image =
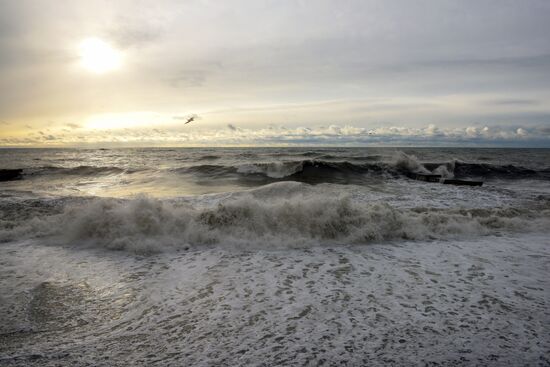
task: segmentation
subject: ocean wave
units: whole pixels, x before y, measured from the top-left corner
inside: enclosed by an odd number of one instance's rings
[[[175,173],[186,174],[190,174],[202,176],[217,177],[222,177],[227,175],[232,174],[237,172],[237,168],[232,166],[228,166],[211,164],[203,164],[199,165],[195,165],[191,166],[172,169],[171,171]]]
[[[133,172],[135,171],[113,166],[93,166],[81,165],[83,166],[70,167],[66,167],[48,166],[33,168],[23,169],[24,176],[47,175],[69,175],[90,176],[106,174],[111,174],[127,172]]]
[[[290,176],[304,170],[304,164],[308,164],[308,161],[291,161],[289,162],[282,162],[260,163],[243,164],[238,166],[236,172],[243,174],[263,174],[271,178],[282,178]]]
[[[454,170],[455,174],[460,176],[493,178],[526,178],[540,176],[538,177],[543,177],[546,171],[537,171],[519,166],[509,165],[499,165],[480,163],[468,163],[456,161],[454,165]]]
[[[267,191],[259,196],[251,193],[222,200],[213,205],[199,205],[176,201],[166,201],[143,196],[125,200],[119,199],[93,198],[77,202],[69,202],[61,208],[54,205],[55,210],[49,213],[40,213],[17,220],[11,219],[0,220],[0,240],[9,241],[27,238],[40,238],[53,243],[90,246],[141,253],[165,251],[169,249],[211,245],[235,246],[252,249],[271,249],[288,248],[326,244],[365,244],[384,241],[446,239],[468,237],[516,231],[544,230],[550,226],[550,208],[546,206],[536,209],[519,208],[449,209],[420,208],[400,209],[385,203],[355,203],[347,196],[333,197],[321,194],[309,195],[283,195]],[[295,186],[287,189],[298,190]]]
[[[446,178],[473,178],[490,179],[494,178],[505,179],[522,179],[526,178],[545,179],[550,179],[550,169],[542,169],[536,170],[516,165],[508,164],[504,165],[473,162],[466,162],[456,159],[445,162],[435,163],[421,162],[413,155],[408,155],[402,152],[399,152],[394,155],[393,165],[403,172],[431,174],[439,174]]]
[[[249,179],[266,183],[281,181],[295,181],[309,183],[359,183],[374,176],[397,178],[409,176],[413,173],[440,175],[444,178],[509,179],[550,179],[550,169],[536,170],[510,164],[504,165],[453,160],[438,163],[422,162],[413,155],[398,152],[384,162],[380,156],[351,156],[346,159],[333,155],[325,155],[315,158],[273,161],[223,164],[201,164],[200,161],[210,161],[222,158],[215,155],[203,155],[196,164],[177,168],[166,168],[169,172],[211,179],[236,178],[245,181]],[[0,170],[0,179],[4,181],[47,176],[96,176],[116,174],[129,174],[148,169],[141,169],[113,166],[89,166],[83,165],[75,167],[62,167],[52,166],[7,170]],[[152,166],[150,170],[162,173],[162,171]]]
[[[265,184],[280,181],[295,181],[314,184],[319,183],[359,183],[366,179],[368,174],[380,174],[384,173],[398,175],[399,173],[385,164],[358,164],[345,161],[335,162],[319,160],[297,160],[293,161],[285,161],[250,163],[246,163],[228,166],[207,164],[179,168],[171,171],[182,174],[190,174],[197,177],[211,179],[236,178],[243,181],[251,180],[255,182],[259,181]]]
[[[143,169],[132,169],[113,166],[91,166],[81,165],[83,166],[69,167],[47,166],[27,168],[7,169],[0,169],[0,180],[5,181],[22,179],[35,177],[54,176],[94,176],[125,173],[134,173]]]
[[[197,159],[200,160],[214,160],[221,159],[222,157],[218,155],[204,155]]]
[[[0,181],[10,181],[22,179],[23,170],[21,169],[0,169]]]
[[[196,175],[204,178],[217,179],[231,177],[243,180],[251,179],[255,181],[262,180],[266,183],[280,181],[296,181],[314,184],[319,183],[360,183],[373,177],[396,178],[408,176],[412,173],[427,174],[435,174],[448,179],[452,178],[505,179],[521,179],[525,178],[542,179],[550,179],[550,172],[544,171],[538,171],[511,165],[496,165],[481,163],[468,163],[457,160],[438,163],[423,163],[414,156],[401,153],[396,153],[390,162],[366,162],[345,160],[336,161],[332,160],[314,159],[247,163],[231,165],[224,165],[202,164],[172,170],[179,173]]]

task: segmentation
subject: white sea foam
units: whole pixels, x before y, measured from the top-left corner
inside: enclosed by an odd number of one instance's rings
[[[331,149],[324,151],[266,149],[194,150],[122,150],[106,151],[81,150],[11,151],[0,157],[3,168],[63,166],[59,173],[30,171],[21,180],[2,182],[0,193],[0,314],[0,366],[88,365],[399,365],[535,365],[547,362],[547,307],[550,205],[547,151],[490,151],[435,149],[410,149],[392,158],[390,149]],[[410,171],[484,179],[483,187],[466,187],[416,181],[404,177]],[[120,167],[123,171],[94,172],[74,165]],[[215,152],[215,166],[194,163]],[[355,158],[379,152],[375,161]],[[301,161],[273,164],[282,157]],[[148,192],[151,196],[126,197],[137,192]],[[285,177],[316,185],[285,181]],[[490,165],[476,160],[489,156]]]
[[[405,171],[419,173],[430,174],[428,173],[432,173],[422,165],[419,160],[415,155],[408,155],[403,152],[399,151],[394,154],[393,160],[393,164],[396,168],[401,169]]]
[[[217,244],[269,249],[307,246],[332,243],[364,244],[390,240],[409,240],[463,238],[506,231],[538,230],[550,227],[550,211],[546,209],[536,212],[526,209],[502,208],[448,209],[420,208],[397,208],[384,202],[370,202],[356,203],[347,196],[328,197],[323,193],[282,196],[265,191],[243,193],[219,201],[212,205],[200,205],[175,201],[165,201],[144,196],[128,200],[98,198],[76,204],[69,204],[61,214],[39,216],[2,230],[0,234],[4,240],[33,237],[45,237],[57,242],[68,244],[85,244],[113,249],[121,249],[138,252],[162,251],[167,249]],[[299,193],[301,185],[284,186],[290,192]]]
[[[444,178],[454,178],[454,161],[449,164],[441,165],[434,169],[432,173],[440,175]]]
[[[104,251],[44,246],[40,240],[0,245],[0,362],[1,366],[88,365],[100,366],[125,365],[193,366],[232,365],[384,365],[408,366],[412,364],[449,365],[479,364],[484,366],[539,365],[548,350],[547,272],[550,243],[546,235],[518,234],[509,236],[492,236],[463,241],[419,241],[392,245],[320,247],[282,251],[228,251],[218,248],[160,254],[148,257],[130,256],[120,253],[106,255]]]

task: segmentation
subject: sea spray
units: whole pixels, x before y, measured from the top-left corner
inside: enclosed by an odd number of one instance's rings
[[[68,204],[61,213],[34,217],[1,229],[0,236],[4,241],[16,238],[46,238],[49,242],[63,244],[93,246],[137,252],[156,252],[170,249],[219,244],[228,247],[234,246],[255,249],[278,249],[339,243],[346,244],[365,244],[391,240],[418,240],[463,238],[509,231],[543,229],[550,225],[550,209],[545,207],[537,211],[529,209],[501,208],[471,209],[397,208],[386,203],[354,203],[348,196],[330,197],[321,194],[289,197],[258,195],[253,192],[219,201],[215,204],[203,206],[139,196],[132,199],[97,198],[77,204]]]

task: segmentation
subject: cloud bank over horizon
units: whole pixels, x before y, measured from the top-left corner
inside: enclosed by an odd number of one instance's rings
[[[15,147],[38,147],[42,146],[53,147],[65,146],[76,147],[91,147],[100,146],[104,147],[163,146],[167,147],[184,146],[333,146],[429,146],[510,147],[550,147],[550,127],[544,126],[530,128],[490,126],[443,129],[431,124],[422,128],[413,128],[390,126],[381,126],[371,129],[346,125],[332,125],[313,128],[307,127],[290,128],[272,125],[259,129],[241,128],[234,124],[229,124],[223,129],[200,129],[188,131],[152,128],[131,129],[127,128],[117,131],[96,129],[93,134],[83,134],[65,129],[57,134],[50,131],[40,131],[24,138],[0,138],[0,145]]]
[[[223,2],[162,0],[155,2],[62,0],[47,4],[38,0],[0,2],[0,118],[0,146],[85,146],[90,144],[129,145],[241,145],[354,144],[403,145],[550,146],[547,129],[550,124],[550,2],[542,0],[484,0],[470,3],[445,0],[404,1],[356,0],[341,2],[327,0],[307,1],[236,0]],[[105,43],[104,57],[120,55],[120,66],[100,74],[83,68],[78,46],[91,37]],[[107,61],[91,52],[92,71]],[[202,117],[185,128],[181,124],[194,114]]]

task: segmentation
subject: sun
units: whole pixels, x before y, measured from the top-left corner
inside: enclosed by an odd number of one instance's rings
[[[122,54],[106,42],[98,38],[87,38],[81,42],[79,48],[81,61],[81,65],[88,70],[98,74],[100,74],[118,69],[122,63]]]

